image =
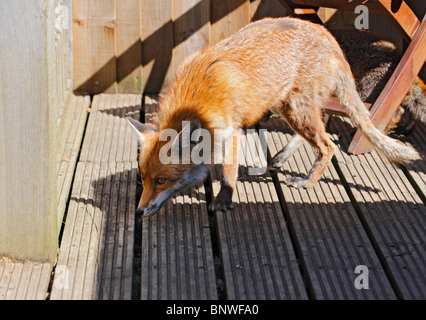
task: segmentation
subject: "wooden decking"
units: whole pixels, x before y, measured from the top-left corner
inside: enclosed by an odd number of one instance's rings
[[[90,112],[67,112],[75,121],[64,130],[69,142],[59,158],[58,191],[59,211],[64,213],[64,224],[57,262],[53,268],[48,264],[20,263],[0,259],[0,299],[174,299],[426,299],[426,206],[425,126],[418,126],[412,135],[404,139],[421,151],[423,159],[403,167],[389,163],[376,153],[351,156],[345,153],[355,130],[346,119],[332,116],[328,132],[339,148],[320,181],[310,190],[289,188],[284,184],[287,177],[308,172],[314,158],[311,148],[305,144],[279,171],[262,175],[248,175],[248,168],[257,166],[259,159],[253,147],[259,139],[259,129],[267,129],[268,156],[273,155],[285,145],[292,134],[282,121],[274,117],[259,126],[258,131],[248,130],[241,140],[249,146],[249,151],[241,160],[233,211],[212,213],[206,209],[218,191],[219,166],[214,168],[211,181],[176,195],[157,215],[147,219],[135,216],[135,207],[142,190],[138,178],[136,140],[123,117],[129,116],[149,122],[157,104],[156,97],[136,95],[98,95],[93,98],[75,97],[69,108],[85,110],[90,106]],[[360,265],[367,266],[369,273],[368,289],[357,289],[355,268]]]

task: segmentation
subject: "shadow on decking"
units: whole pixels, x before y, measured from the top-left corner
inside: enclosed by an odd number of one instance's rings
[[[399,188],[385,190],[379,177],[376,184],[349,178],[354,174],[345,170],[346,162],[337,154],[329,171],[311,190],[287,188],[282,178],[301,174],[286,168],[270,175],[248,176],[248,167],[240,166],[240,176],[234,196],[234,210],[224,213],[208,212],[207,207],[213,197],[210,193],[219,183],[215,180],[181,193],[168,202],[156,216],[144,220],[134,214],[141,192],[136,161],[80,163],[70,201],[80,217],[82,228],[90,228],[92,232],[84,232],[86,239],[81,240],[79,251],[83,263],[87,263],[86,274],[94,274],[94,297],[101,299],[193,299],[197,298],[246,299],[328,299],[425,297],[424,270],[424,249],[425,207],[408,196],[392,194]],[[370,290],[358,290],[353,286],[356,265],[366,265],[370,271]],[[338,129],[331,127],[331,134],[342,134],[335,142],[345,149],[346,135],[352,128]],[[363,157],[350,157],[355,165],[367,166]],[[123,117],[134,109],[130,109],[117,116]],[[220,166],[215,166],[213,172],[220,173]],[[339,126],[346,125],[344,121],[337,120]],[[116,116],[115,112],[98,110]]]
[[[338,201],[331,203],[314,196],[331,189],[330,185],[339,186],[343,183],[337,179],[323,179],[311,191],[291,189],[284,191],[278,182],[274,184],[270,175],[248,177],[244,175],[245,167],[239,168],[242,174],[234,200],[234,212],[222,213],[221,221],[226,220],[227,231],[215,229],[215,233],[207,232],[213,227],[219,229],[225,226],[207,218],[207,201],[185,203],[189,199],[206,199],[205,191],[196,188],[178,195],[179,199],[170,200],[156,217],[145,219],[133,216],[142,188],[137,186],[137,169],[121,169],[112,164],[103,177],[91,181],[91,196],[71,197],[80,206],[85,206],[85,223],[93,223],[92,228],[102,234],[99,246],[96,287],[97,297],[111,299],[124,295],[125,281],[132,285],[132,298],[140,298],[140,292],[148,299],[201,297],[205,288],[193,289],[187,272],[196,270],[196,276],[212,280],[215,290],[219,275],[222,285],[220,296],[227,298],[230,290],[232,298],[280,299],[297,298],[393,298],[410,289],[414,296],[422,295],[423,284],[412,281],[412,274],[420,276],[425,268],[417,262],[423,257],[421,208],[415,202],[387,201],[367,201],[353,208],[354,201]],[[366,265],[370,271],[370,290],[358,290],[353,286],[354,276],[353,270],[358,265]],[[273,185],[280,197],[280,201],[265,195],[266,184]],[[225,241],[232,241],[232,252],[224,257],[221,250],[226,246]],[[277,229],[276,225],[284,215],[287,225]],[[296,273],[300,283],[293,283],[289,276]],[[131,280],[123,269],[129,270],[128,263],[132,263]],[[232,277],[240,277],[245,280],[241,283],[231,282]],[[225,270],[214,271],[213,260],[218,264]],[[205,217],[194,220],[192,215],[198,215],[203,210]],[[282,236],[282,232],[291,234],[291,241]],[[288,259],[297,255],[298,265]],[[365,188],[365,192],[380,192],[380,190]],[[271,282],[262,283],[267,278],[272,278]],[[308,195],[299,199],[296,194]],[[287,197],[289,191],[295,198]],[[412,231],[408,234],[404,233],[407,228]],[[146,281],[141,283],[144,272]],[[143,246],[145,251],[143,258],[141,252]],[[194,257],[194,250],[200,252]]]
[[[77,268],[78,281],[72,284],[73,297],[80,299],[131,299],[133,282],[135,207],[137,166],[133,163],[124,162],[116,163],[97,163],[85,162],[78,165],[69,207],[66,224],[69,228],[66,236],[72,238],[65,241],[70,244],[68,268]]]

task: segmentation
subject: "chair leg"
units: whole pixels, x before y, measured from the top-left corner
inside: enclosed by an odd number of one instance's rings
[[[413,37],[411,42],[394,72],[380,95],[370,110],[372,123],[378,128],[383,131],[387,126],[393,115],[396,111],[421,69],[426,59],[426,15]],[[371,151],[372,147],[366,138],[358,130],[354,136],[347,152],[355,154]]]

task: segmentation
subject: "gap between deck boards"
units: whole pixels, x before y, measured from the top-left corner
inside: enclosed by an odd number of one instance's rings
[[[60,215],[60,228],[58,236],[58,252],[55,260],[52,265],[52,269],[46,295],[46,300],[50,300],[50,296],[52,291],[55,277],[57,274],[57,264],[60,252],[62,239],[67,217],[71,196],[76,174],[77,166],[80,158],[81,150],[83,144],[88,122],[92,100],[92,96],[73,96],[64,114],[64,122],[61,143],[66,144],[67,142],[62,140],[71,135],[74,134],[72,149],[71,153],[72,157],[65,159],[65,162],[70,163],[72,170],[68,168],[67,177],[67,185],[59,187],[62,195],[59,197],[58,208]],[[81,110],[73,110],[77,105],[76,101],[84,102]],[[84,115],[77,117],[73,116],[70,120],[66,115],[77,113],[78,111],[81,115],[84,111]],[[63,159],[65,153],[61,152],[58,156],[58,159]],[[63,270],[58,270],[59,274],[63,272]],[[58,174],[58,180],[61,178]]]
[[[311,272],[304,256],[304,249],[301,247],[295,226],[289,214],[289,210],[286,197],[280,185],[281,182],[275,173],[272,174],[274,187],[278,192],[278,197],[283,213],[283,218],[288,227],[291,244],[295,251],[295,255],[299,263],[299,270],[303,279],[303,285],[310,299],[321,297],[320,291],[315,291],[315,284],[310,276]],[[217,297],[221,299],[228,299],[228,292],[233,284],[226,281],[226,264],[229,262],[224,262],[223,253],[223,245],[218,228],[219,223],[223,223],[223,215],[212,214],[211,212],[208,213],[210,236],[213,256],[215,260],[214,263],[216,268],[214,272]],[[359,205],[353,193],[353,187],[347,180],[342,170],[341,165],[335,156],[332,162],[332,166],[336,170],[337,174],[341,181],[346,197],[350,198],[349,202],[358,216],[378,257],[385,272],[390,281],[393,291],[397,293],[397,298],[403,298],[404,294],[398,286],[391,269],[387,264],[386,260],[376,242],[375,236],[369,230],[369,226],[363,218],[363,214],[360,211]],[[135,221],[134,247],[132,285],[132,294],[131,298],[136,299],[141,298],[141,270],[140,270],[142,255],[141,251],[142,227],[144,223],[140,218],[136,218]],[[204,186],[206,200],[206,207],[212,200],[215,194],[209,192],[214,189],[213,181],[207,181]],[[150,116],[150,110],[146,108],[145,99],[152,99],[148,96],[143,96],[141,103],[141,112],[139,118],[146,121]],[[404,169],[404,174],[408,177],[412,177],[413,168]],[[86,148],[84,155],[95,154],[94,151]],[[416,182],[417,187],[413,186],[417,193],[423,192]],[[413,181],[422,181],[417,178],[412,178],[408,181],[413,184]],[[419,195],[424,202],[424,194]],[[87,119],[86,126],[89,121]],[[222,233],[222,237],[226,234]],[[84,141],[83,137],[82,146]]]

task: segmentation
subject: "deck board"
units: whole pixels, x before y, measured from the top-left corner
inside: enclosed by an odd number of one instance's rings
[[[55,278],[50,299],[131,299],[133,263],[134,210],[135,206],[137,162],[123,163],[79,163],[77,167],[76,176],[71,197],[65,229],[57,265],[57,269],[63,270],[64,278]]]
[[[154,217],[142,219],[142,254],[141,277],[141,300],[151,299],[160,300],[168,299],[181,300],[194,300],[217,299],[217,294],[212,251],[204,187],[200,186],[180,193],[174,197]]]
[[[426,125],[419,121],[418,121],[416,125],[415,130],[407,137],[402,137],[404,142],[405,141],[410,144],[415,146],[420,153],[423,161],[415,161],[411,163],[404,166],[411,180],[410,182],[415,186],[417,192],[424,203],[426,203],[426,146],[425,142],[426,132]]]
[[[142,224],[141,295],[142,300],[150,299],[161,300],[166,299],[193,300],[218,299],[216,283],[208,213],[204,186],[200,185],[181,192],[175,196],[153,217],[143,219]],[[158,95],[145,96],[144,111],[144,118],[146,123],[151,122],[153,114],[157,111]]]
[[[141,95],[120,94],[114,95],[102,94],[94,96],[92,103],[90,116],[88,122],[80,157],[80,161],[85,162],[107,162],[134,161],[137,157],[137,149],[135,148],[136,138],[124,118],[128,116],[134,117],[139,120],[139,114],[141,107],[142,99]]]
[[[58,217],[58,223],[61,224],[69,194],[77,160],[78,154],[79,154],[87,117],[87,113],[90,106],[90,96],[73,96],[65,111],[62,122],[61,134],[59,139],[58,148],[59,150],[57,159],[58,165],[57,185]]]
[[[60,251],[56,268],[59,272],[54,279],[50,299],[132,299],[133,259],[137,173],[137,142],[124,117],[129,116],[139,119],[142,99],[141,95],[103,95],[94,96],[78,163],[76,169]]]
[[[302,264],[306,272],[308,286],[314,299],[395,299],[396,297],[371,243],[356,213],[334,166],[330,163],[319,181],[311,189],[297,189],[286,185],[285,180],[290,176],[306,174],[312,166],[315,157],[310,146],[305,143],[285,164],[283,168],[277,171],[279,186],[278,192],[282,192],[286,205],[286,212],[289,222],[294,230],[298,248],[300,248]],[[287,144],[292,134],[283,121],[273,117],[266,126],[270,129],[268,144],[272,157]],[[359,290],[355,288],[354,281],[357,275],[354,271],[357,265],[366,265],[369,269],[370,290]]]
[[[267,174],[263,176],[248,175],[247,165],[258,168],[261,159],[255,156],[253,146],[260,142],[256,133],[252,132],[242,136],[241,146],[246,146],[247,152],[241,153],[239,158],[240,168],[236,189],[233,195],[233,210],[225,212],[220,211],[216,212],[217,226],[223,263],[227,299],[307,299],[308,297],[288,230],[271,176]],[[216,166],[213,175],[213,191],[215,196],[219,192],[221,171],[220,166]]]
[[[375,151],[367,154],[350,156],[341,150],[347,150],[350,137],[349,133],[354,130],[345,119],[335,117],[330,124],[330,129],[339,140],[341,147],[335,156],[339,167],[350,188],[351,197],[356,201],[360,217],[364,222],[364,226],[376,248],[377,253],[381,258],[390,279],[399,298],[410,299],[424,299],[426,295],[426,250],[424,244],[424,240],[426,232],[426,208],[420,197],[400,167],[390,163]],[[424,160],[413,164],[409,170],[414,174],[422,175],[420,168],[424,165]],[[422,144],[415,144],[422,152]]]
[[[45,300],[50,277],[51,267],[50,263],[18,262],[13,262],[7,259],[0,259],[0,300]]]

